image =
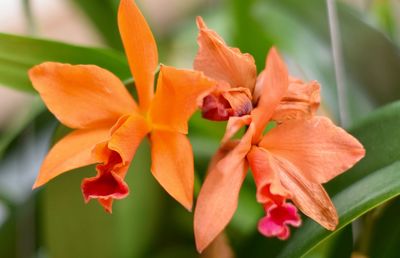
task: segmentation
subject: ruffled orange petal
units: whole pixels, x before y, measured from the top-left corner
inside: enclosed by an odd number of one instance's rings
[[[39,93],[48,108],[62,123],[71,128],[92,128],[107,125],[111,126],[120,116],[134,112],[136,109],[136,104],[124,86],[118,78],[108,71],[99,67],[92,65],[73,65],[49,62],[47,62],[36,66],[29,71],[29,75],[34,87]]]
[[[112,207],[112,203],[111,199],[120,199],[124,198],[129,194],[129,190],[128,186],[124,180],[127,171],[137,149],[145,135],[150,131],[146,121],[143,117],[136,115],[122,117],[113,128],[111,137],[108,141],[98,144],[94,150],[93,155],[101,164],[97,165],[97,176],[84,179],[82,183],[82,191],[86,202],[93,198],[99,199],[99,201],[108,212],[111,212]]]
[[[279,169],[274,167],[275,163],[271,160],[271,156],[267,154],[265,150],[261,148],[253,146],[247,157],[257,187],[257,191],[256,196],[258,202],[268,205],[275,203],[279,205],[282,205],[284,201],[292,196],[290,192],[282,186],[278,173]]]
[[[309,83],[305,83],[299,79],[291,78],[289,80],[289,86],[288,90],[273,114],[272,119],[277,122],[280,123],[286,120],[301,119],[306,119],[310,118],[314,115],[320,104],[320,84],[316,81],[312,81]]]
[[[199,29],[199,34],[198,38],[199,50],[194,62],[194,68],[197,70],[202,71],[208,76],[217,80],[224,81],[230,84],[231,87],[245,87],[252,93],[254,89],[256,78],[256,68],[254,58],[248,54],[242,54],[238,48],[231,48],[227,46],[222,38],[215,32],[207,28],[207,27],[202,18],[198,16],[197,21],[197,25]]]
[[[259,145],[275,155],[288,160],[300,170],[305,178],[312,182],[319,183],[325,183],[350,168],[365,155],[365,151],[363,147],[356,139],[341,128],[334,125],[328,118],[322,117],[316,117],[306,120],[293,120],[284,122],[273,129],[265,135]]]
[[[77,130],[72,132],[56,143],[47,155],[43,163],[33,188],[39,187],[46,183],[50,180],[59,175],[70,170],[96,163],[97,162],[96,158],[92,155],[92,151],[97,144],[107,140],[110,136],[110,128],[100,128],[96,129],[85,129]]]
[[[260,95],[257,107],[252,112],[253,120],[256,126],[256,132],[254,142],[258,141],[266,125],[270,120],[273,113],[288,89],[288,72],[285,64],[275,48],[271,48],[266,60],[266,68],[259,76],[257,80],[256,90]]]
[[[237,145],[232,145],[233,149],[228,153],[226,149],[217,152],[217,158],[214,158],[208,174],[204,182],[200,192],[198,198],[194,215],[194,230],[197,250],[201,252],[218,236],[230,221],[237,207],[239,192],[246,175],[248,169],[248,165],[245,158],[251,146],[252,133],[255,131],[252,125],[249,130]]]
[[[150,117],[154,128],[187,134],[188,128],[187,123],[190,117],[201,103],[202,99],[209,91],[213,89],[216,83],[204,76],[201,72],[186,70],[182,70],[166,66],[162,66],[160,72],[158,80],[156,93],[150,111]]]
[[[149,108],[153,93],[154,74],[158,65],[158,55],[156,43],[151,31],[145,19],[138,8],[134,0],[121,0],[118,15],[118,21],[119,29],[132,74],[135,80],[135,83],[139,98],[141,110],[146,110]]]
[[[152,161],[151,170],[154,176],[157,180],[167,192],[187,209],[191,211],[193,200],[194,174],[193,155],[192,148],[188,139],[185,135],[179,133],[155,130],[151,134],[151,151]]]

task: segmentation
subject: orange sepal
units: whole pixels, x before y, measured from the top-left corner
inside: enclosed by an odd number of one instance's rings
[[[158,65],[158,55],[156,43],[152,33],[145,19],[136,4],[134,0],[121,0],[118,15],[118,21],[119,29],[132,74],[135,80],[135,83],[139,98],[141,109],[146,110],[149,108],[153,93],[154,74]]]
[[[70,170],[96,163],[97,162],[96,158],[91,154],[96,145],[106,140],[111,136],[108,128],[99,128],[97,129],[83,129],[74,131],[69,134],[56,143],[47,155],[43,163],[33,188],[39,187],[46,183],[50,180],[59,175]]]
[[[273,113],[288,89],[288,85],[289,75],[285,64],[274,47],[270,49],[266,61],[266,69],[258,76],[255,92],[255,97],[259,96],[257,107],[252,112],[253,121],[256,127],[254,142],[259,140],[266,125],[270,120]]]
[[[184,134],[172,132],[155,130],[151,134],[151,153],[152,161],[151,170],[153,175],[165,190],[188,210],[192,210],[194,179],[194,169],[192,148],[188,139]]]
[[[39,93],[49,110],[65,125],[71,128],[93,128],[106,125],[110,126],[115,123],[121,115],[130,114],[136,110],[136,104],[120,80],[114,75],[108,71],[99,67],[92,65],[73,65],[49,62],[46,62],[34,67],[29,71],[29,75],[34,87]]]
[[[213,89],[216,84],[216,82],[204,76],[202,72],[187,70],[182,70],[166,66],[162,66],[160,72],[158,80],[156,93],[150,111],[150,117],[154,128],[158,129],[171,131],[186,134],[188,130],[188,126],[187,123],[190,117],[195,111],[200,104],[203,96]]]
[[[318,116],[311,119],[286,121],[274,128],[265,135],[259,145],[274,154],[274,156],[278,156],[288,160],[300,170],[304,177],[306,177],[309,181],[319,183],[325,183],[347,170],[357,162],[365,155],[365,151],[362,145],[356,139],[341,128],[336,126],[327,118]]]
[[[256,78],[256,68],[254,58],[249,54],[242,54],[238,48],[231,48],[226,45],[224,41],[217,33],[212,30],[208,29],[206,25],[201,17],[197,17],[197,25],[199,29],[199,34],[198,38],[199,50],[194,62],[194,68],[197,70],[202,71],[208,76],[214,79],[229,83],[231,87],[245,87],[252,93],[254,89]]]
[[[197,250],[201,252],[217,237],[228,224],[237,208],[239,192],[248,170],[248,165],[245,158],[251,146],[252,133],[254,132],[254,127],[251,125],[248,131],[239,143],[230,145],[232,148],[229,152],[226,148],[229,144],[222,146],[223,149],[218,151],[216,155],[213,159],[207,176],[204,182],[198,197],[194,217],[194,231]]]

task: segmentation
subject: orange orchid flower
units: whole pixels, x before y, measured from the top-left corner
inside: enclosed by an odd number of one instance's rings
[[[199,49],[194,61],[193,66],[195,70],[203,71],[205,75],[218,81],[216,89],[204,98],[203,103],[201,108],[203,117],[210,120],[220,121],[227,120],[232,116],[241,116],[249,114],[256,100],[252,95],[255,91],[257,75],[256,67],[254,59],[250,54],[242,54],[239,49],[228,47],[222,38],[214,31],[208,28],[201,17],[197,17],[197,24],[199,31],[198,39]]]
[[[121,81],[110,72],[94,65],[75,65],[47,62],[34,67],[29,72],[30,79],[50,111],[65,125],[75,130],[56,143],[50,151],[44,161],[34,186],[36,189],[62,173],[91,164],[96,164],[97,176],[84,179],[81,186],[85,201],[96,198],[107,212],[111,212],[113,199],[122,199],[128,195],[129,189],[124,178],[138,146],[146,135],[151,141],[152,173],[165,190],[186,208],[190,210],[192,206],[194,174],[192,148],[186,135],[188,131],[187,121],[197,108],[199,98],[210,90],[216,83],[206,77],[199,71],[181,70],[166,66],[161,66],[155,95],[153,91],[154,75],[158,65],[158,56],[156,44],[150,28],[133,0],[121,0],[118,15],[119,28],[132,74],[134,77],[139,99],[138,106]]]
[[[334,230],[338,223],[338,216],[334,206],[322,185],[351,167],[365,155],[364,147],[353,137],[344,130],[336,126],[327,118],[314,115],[319,103],[319,85],[315,81],[307,84],[299,80],[289,77],[286,66],[274,48],[268,54],[265,70],[259,76],[256,87],[260,87],[260,97],[257,105],[248,116],[230,117],[222,145],[211,161],[208,174],[199,194],[194,215],[194,230],[197,248],[200,253],[217,237],[230,221],[237,207],[239,192],[250,166],[257,188],[256,199],[265,208],[266,216],[259,221],[258,228],[261,234],[269,237],[288,238],[290,234],[289,225],[298,227],[301,223],[297,208],[327,229]],[[241,140],[230,139],[234,134],[245,125],[249,126]],[[275,123],[275,127],[263,135],[266,125],[271,121]],[[288,202],[290,199],[295,205]]]

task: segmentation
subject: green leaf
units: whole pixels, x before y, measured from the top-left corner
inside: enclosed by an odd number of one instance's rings
[[[398,217],[400,213],[400,198],[396,198],[395,200],[389,203],[385,204],[385,207],[380,207],[375,211],[371,212],[366,218],[366,222],[367,224],[369,219],[373,223],[371,231],[368,234],[369,237],[366,248],[368,249],[367,252],[368,257],[385,258],[397,258],[400,253],[400,245],[397,243],[400,238],[400,223],[398,223]],[[361,238],[365,236],[362,234]]]
[[[131,77],[125,57],[120,53],[105,49],[93,48],[67,44],[59,42],[32,38],[28,37],[0,33],[0,84],[16,89],[31,92],[35,92],[28,78],[27,72],[33,66],[46,61],[51,61],[75,64],[95,64],[112,72],[124,81]]]
[[[340,223],[336,229],[339,230],[370,210],[391,199],[400,194],[400,161],[379,170],[372,173],[344,189],[332,198],[338,212],[340,219]],[[293,236],[278,257],[302,257],[325,240],[335,234],[326,230],[310,219],[306,219],[303,225]]]
[[[74,3],[81,8],[90,19],[105,40],[107,44],[111,47],[115,49],[122,50],[122,44],[119,33],[117,21],[117,17],[118,1],[110,0],[104,0],[100,1],[96,0],[73,0]]]

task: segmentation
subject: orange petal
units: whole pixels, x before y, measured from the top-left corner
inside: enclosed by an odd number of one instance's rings
[[[231,107],[234,112],[233,116],[241,116],[249,114],[252,110],[252,96],[250,92],[249,92],[247,88],[239,87],[237,88],[233,88],[227,91],[221,93],[223,96],[229,103]]]
[[[303,213],[311,218],[327,229],[330,230],[334,230],[338,223],[338,216],[335,208],[328,195],[321,184],[312,182],[303,176],[304,171],[301,171],[286,159],[270,154],[266,151],[267,155],[270,155],[269,160],[276,171],[279,175],[281,181],[284,187],[288,189],[292,194],[292,199],[295,204]]]
[[[334,125],[328,118],[322,117],[316,117],[306,120],[293,120],[287,121],[279,125],[266,134],[260,143],[261,146],[275,155],[286,159],[302,171],[304,177],[313,182],[318,183],[325,183],[350,168],[365,155],[365,151],[363,147],[356,139],[341,128]]]
[[[309,83],[305,83],[299,79],[291,78],[289,80],[289,86],[288,90],[273,114],[272,120],[276,121],[280,123],[286,120],[299,119],[306,119],[310,118],[314,115],[320,104],[320,84],[316,81],[312,81]]]
[[[276,49],[272,48],[269,52],[266,62],[266,68],[259,76],[257,80],[256,90],[255,94],[260,94],[257,107],[252,111],[253,120],[256,125],[255,142],[260,137],[266,125],[269,121],[276,108],[285,94],[288,88],[288,72],[285,64],[279,55]]]
[[[187,123],[190,117],[195,111],[199,105],[202,99],[208,92],[214,88],[215,82],[207,78],[201,72],[186,70],[180,70],[172,67],[162,66],[161,69],[158,80],[156,93],[151,107],[150,114],[153,126],[158,129],[167,130],[186,134],[188,130]]]
[[[154,74],[158,65],[158,55],[156,43],[151,31],[145,19],[138,8],[134,0],[121,0],[118,15],[118,21],[119,29],[125,50],[132,74],[135,80],[136,87],[140,101],[140,105],[143,110],[147,110],[149,108],[153,93]]]
[[[187,209],[192,210],[194,179],[194,174],[193,155],[192,148],[188,139],[184,134],[157,130],[151,133],[151,151],[152,161],[151,170],[154,176],[167,192]]]
[[[273,203],[282,204],[287,198],[291,198],[291,193],[286,189],[282,185],[280,181],[278,173],[279,169],[274,166],[276,165],[271,159],[271,155],[268,155],[264,149],[254,146],[251,150],[247,156],[248,161],[250,165],[251,169],[257,188],[257,201],[264,204]]]
[[[254,58],[249,54],[242,54],[239,49],[228,47],[221,37],[219,37],[217,33],[212,30],[208,29],[201,17],[197,17],[197,25],[199,29],[198,42],[199,46],[199,50],[194,62],[194,68],[197,70],[202,71],[208,76],[217,80],[228,82],[231,87],[244,87],[250,90],[251,94],[253,91],[255,86],[256,76],[256,68]]]
[[[39,93],[48,108],[62,123],[71,128],[86,128],[102,126],[106,124],[111,125],[116,122],[121,115],[132,113],[136,110],[136,104],[124,86],[118,78],[108,71],[99,67],[91,65],[73,65],[49,62],[47,62],[34,67],[29,71],[29,75],[34,87]]]
[[[212,165],[200,191],[197,202],[194,217],[194,230],[197,250],[201,252],[218,236],[227,225],[231,219],[237,207],[239,192],[248,170],[248,165],[245,157],[251,146],[252,133],[254,132],[254,128],[251,124],[248,131],[241,140],[230,152],[226,153],[225,149],[218,151],[212,161]]]
[[[109,128],[99,128],[97,129],[87,129],[77,130],[72,132],[56,143],[47,155],[43,163],[33,188],[39,187],[46,183],[50,180],[59,175],[70,170],[96,163],[96,158],[92,155],[92,151],[98,143],[105,141],[110,137]]]

